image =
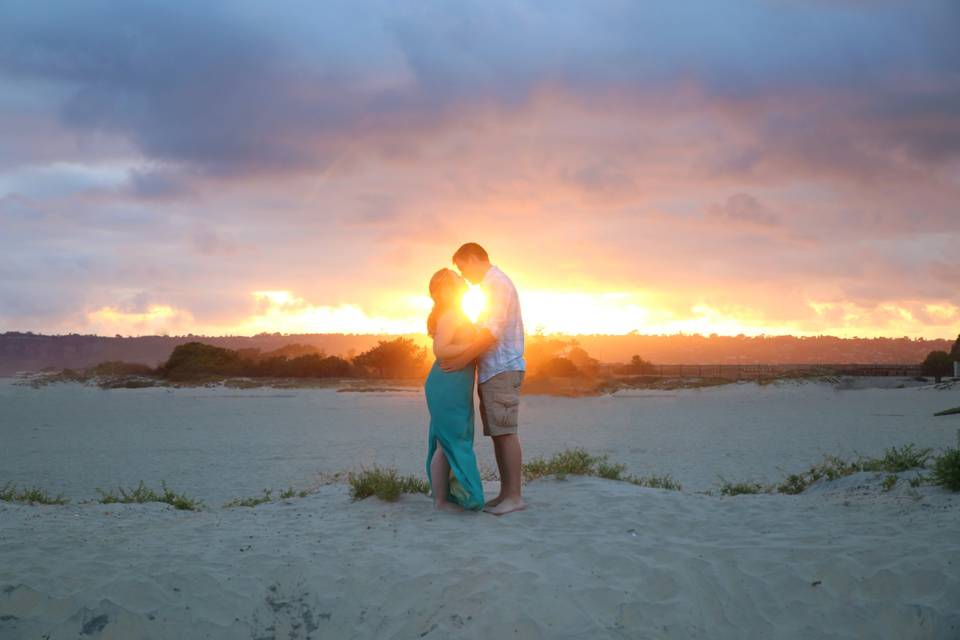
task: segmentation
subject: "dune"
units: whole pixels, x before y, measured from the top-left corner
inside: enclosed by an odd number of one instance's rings
[[[179,511],[162,504],[34,506],[0,503],[0,638],[223,638],[837,638],[956,639],[960,631],[960,497],[935,486],[910,487],[906,480],[883,492],[880,474],[861,473],[833,482],[819,482],[802,495],[747,495],[728,497],[645,488],[622,482],[575,476],[534,481],[525,487],[530,509],[501,518],[480,514],[449,515],[433,512],[428,496],[406,494],[397,502],[351,501],[345,484],[327,484],[304,498],[246,508]]]

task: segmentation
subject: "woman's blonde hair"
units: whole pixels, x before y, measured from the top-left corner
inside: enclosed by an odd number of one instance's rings
[[[429,289],[430,295],[434,302],[434,305],[427,319],[427,331],[429,336],[434,336],[439,318],[451,305],[450,301],[441,299],[440,294],[444,287],[450,283],[456,281],[459,277],[452,269],[442,268],[435,273],[432,277],[429,284]]]

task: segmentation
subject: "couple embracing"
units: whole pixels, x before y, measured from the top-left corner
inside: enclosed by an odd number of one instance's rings
[[[460,273],[443,268],[431,278],[429,288],[434,304],[427,323],[436,359],[424,385],[430,420],[426,468],[436,509],[448,511],[484,510],[495,515],[501,515],[526,508],[521,496],[522,456],[517,430],[520,389],[525,369],[523,356],[524,334],[517,292],[511,280],[489,260],[487,252],[477,243],[466,243],[452,257]],[[485,503],[481,480],[474,451],[474,411],[473,392],[476,377],[483,433],[492,438],[500,479],[500,491],[497,497]],[[480,287],[486,298],[486,308],[475,325],[464,313],[461,302],[467,287],[465,280]]]

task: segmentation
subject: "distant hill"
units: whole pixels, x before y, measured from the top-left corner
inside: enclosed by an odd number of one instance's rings
[[[575,341],[593,357],[603,362],[628,362],[634,354],[657,364],[903,364],[920,363],[933,350],[950,350],[954,340],[930,340],[903,338],[858,338],[774,336],[770,337],[678,335],[668,336],[627,335],[620,336],[591,335],[570,337],[550,336]],[[0,333],[0,375],[9,375],[21,371],[89,367],[105,361],[121,361],[155,366],[166,360],[176,346],[195,341],[235,350],[248,349],[271,351],[293,344],[313,346],[329,355],[338,355],[347,358],[376,346],[379,340],[390,339],[397,336],[325,334],[260,334],[253,336],[206,337],[193,335],[177,336],[110,337],[74,334],[55,336],[16,332]],[[425,334],[406,335],[422,344],[428,343]]]

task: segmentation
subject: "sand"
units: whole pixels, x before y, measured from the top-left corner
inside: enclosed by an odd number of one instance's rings
[[[819,438],[880,449],[888,443],[952,444],[959,422],[953,417],[930,419],[930,409],[958,405],[956,391],[901,389],[840,392],[809,385],[778,390],[738,387],[660,397],[580,399],[557,404],[532,402],[530,451],[549,454],[547,411],[580,425],[591,408],[613,423],[584,437],[630,462],[630,472],[650,472],[650,455],[685,485],[681,493],[595,478],[542,479],[525,486],[530,509],[501,518],[480,514],[456,516],[435,513],[426,495],[407,495],[392,504],[374,498],[352,503],[345,484],[324,484],[305,497],[244,508],[221,508],[219,497],[253,495],[245,490],[198,492],[211,506],[200,512],[179,511],[163,504],[34,506],[0,502],[0,638],[256,638],[912,638],[960,639],[960,496],[934,486],[909,487],[915,471],[904,472],[891,492],[881,490],[884,474],[861,473],[833,482],[819,482],[802,495],[711,496],[699,492],[720,469],[740,481],[774,469],[803,470]],[[6,439],[5,459],[26,458],[16,469],[66,481],[77,467],[95,467],[99,458],[76,443],[73,466],[41,465],[62,455],[64,433],[46,416],[53,438],[43,439],[41,431]],[[420,466],[420,448],[391,431],[359,429],[332,434],[339,466],[404,441],[396,454],[410,469]],[[245,474],[244,454],[255,458],[256,448],[221,439],[209,444],[223,446],[232,468],[189,469],[210,488]],[[335,415],[382,419],[386,402],[399,417],[415,410],[409,399],[372,398],[352,411],[333,409],[327,396],[307,395],[305,402]],[[628,427],[637,415],[668,428],[645,430],[655,450]],[[708,437],[731,456],[716,456],[710,447],[679,447]],[[99,472],[90,468],[73,492],[93,498],[87,481]],[[126,397],[98,391],[112,414]],[[562,427],[554,449],[581,444]],[[140,460],[126,450],[121,471]],[[167,469],[167,479],[180,480],[179,469]],[[759,438],[765,426],[781,437]],[[102,433],[93,440],[99,448],[110,439]],[[4,434],[17,434],[7,421]]]
[[[0,638],[15,638],[615,638],[958,638],[960,627],[960,497],[933,486],[911,489],[905,481],[886,494],[874,474],[862,473],[797,496],[767,495],[720,497],[652,489],[595,478],[535,481],[526,487],[531,509],[505,517],[436,514],[425,496],[405,496],[394,505],[372,498],[353,504],[343,485],[330,485],[305,498],[247,508],[186,512],[162,505],[102,505],[48,506],[0,505]]]

